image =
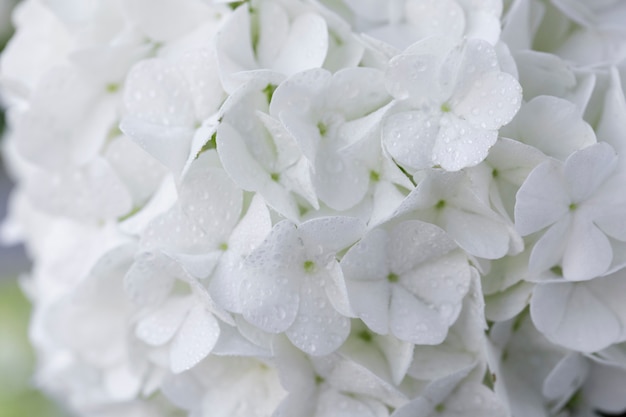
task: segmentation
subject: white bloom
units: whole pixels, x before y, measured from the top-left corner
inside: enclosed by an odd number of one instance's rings
[[[270,99],[281,77],[271,76],[266,79],[259,77],[248,82],[231,95],[222,108],[223,114],[222,120],[218,127],[216,138],[218,153],[223,166],[238,186],[244,190],[257,192],[265,199],[269,206],[285,217],[294,220],[299,218],[299,210],[296,194],[307,200],[313,207],[317,207],[316,197],[305,162],[293,138],[286,132],[279,122],[266,114]]]
[[[611,147],[603,142],[573,153],[564,163],[551,160],[543,163],[533,170],[517,194],[515,210],[515,228],[524,236],[548,228],[540,239],[536,242],[530,258],[530,271],[535,274],[554,268],[567,280],[587,280],[606,273],[612,265],[613,259],[612,238],[622,241],[626,240],[622,214],[626,203],[623,196],[613,191],[615,184],[622,182],[621,175],[616,173],[617,157]]]
[[[217,110],[223,99],[223,94],[214,62],[210,50],[198,50],[187,53],[174,64],[162,59],[156,58],[142,61],[133,67],[128,76],[124,96],[126,111],[120,125],[122,131],[153,156],[176,174],[180,174],[185,166],[190,155],[192,141],[201,142],[201,146],[210,140],[215,128],[209,119]]]
[[[429,170],[414,190],[410,193],[397,211],[396,215],[412,213],[420,219],[437,225],[446,231],[451,238],[463,249],[471,255],[489,259],[497,259],[509,253],[514,254],[519,252],[522,248],[521,239],[507,219],[492,209],[487,196],[482,191],[486,188],[479,184],[474,184],[471,177],[464,172],[447,172],[439,170]]]
[[[278,223],[264,242],[247,257],[244,265],[246,277],[239,288],[242,312],[246,320],[263,330],[274,333],[284,332],[295,345],[309,354],[320,355],[331,353],[341,345],[349,333],[350,321],[336,309],[343,310],[341,296],[342,276],[334,254],[355,242],[364,230],[362,224],[355,219],[344,217],[329,217],[310,220],[297,226],[287,220]],[[332,290],[338,286],[339,294]]]
[[[310,165],[312,183],[319,198],[331,208],[340,211],[348,209],[360,202],[368,190],[373,171],[380,177],[380,167],[369,167],[367,148],[361,145],[377,126],[382,116],[381,112],[376,112],[390,100],[384,86],[383,73],[375,69],[357,68],[348,68],[331,75],[327,70],[317,69],[301,72],[282,82],[275,91],[270,104],[270,114],[279,119],[296,142]],[[380,149],[375,142],[371,144],[375,151]],[[380,164],[375,156],[372,162]]]
[[[480,163],[486,156],[489,148],[495,143],[498,135],[497,130],[511,120],[521,105],[521,88],[513,76],[500,70],[494,48],[485,41],[469,40],[458,47],[444,38],[426,39],[413,45],[403,53],[391,59],[386,73],[387,85],[391,94],[409,109],[387,117],[383,132],[383,142],[392,157],[399,163],[412,171],[438,165],[449,171],[454,171]]]
[[[456,320],[461,309],[462,300],[469,287],[470,270],[467,258],[445,234],[442,230],[433,225],[417,221],[406,221],[390,225],[388,231],[381,227],[371,231],[345,255],[341,262],[346,279],[348,294],[353,311],[375,332],[383,335],[389,332],[398,338],[416,344],[439,344],[444,340],[450,325]]]
[[[541,284],[536,286],[530,304],[533,322],[539,331],[552,342],[570,349],[582,352],[591,352],[603,349],[614,343],[623,341],[626,336],[623,329],[626,318],[626,310],[621,300],[626,282],[623,275],[626,271],[623,269],[610,275],[583,282],[558,282]]]
[[[538,96],[523,105],[511,123],[503,128],[500,133],[503,136],[517,140],[540,150],[547,155],[563,161],[573,152],[596,143],[594,131],[588,123],[583,120],[580,109],[567,100],[549,96]]]
[[[216,46],[222,79],[226,91],[231,92],[246,80],[246,71],[261,69],[268,69],[288,76],[307,69],[321,67],[327,55],[329,44],[328,23],[319,14],[309,11],[294,12],[279,2],[260,0],[255,5],[254,15],[247,4],[237,8],[219,32],[216,39]],[[293,6],[302,6],[296,2],[284,2]],[[251,19],[257,20],[253,29]]]

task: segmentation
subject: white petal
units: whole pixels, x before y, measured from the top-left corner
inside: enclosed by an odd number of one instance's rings
[[[369,169],[363,164],[349,155],[345,155],[330,147],[323,146],[318,149],[313,170],[312,180],[319,199],[326,203],[332,209],[339,211],[347,210],[353,207],[361,201],[368,190],[370,178]]]
[[[385,89],[384,80],[384,73],[374,68],[357,67],[344,69],[333,74],[326,99],[331,107],[344,114],[347,120],[352,120],[369,114],[380,108],[388,102],[391,98]]]
[[[556,222],[566,214],[571,201],[565,189],[562,167],[558,163],[551,161],[546,161],[535,168],[530,174],[516,195],[515,214],[515,226],[517,231],[524,236],[540,230]]]
[[[455,391],[444,403],[444,411],[440,413],[442,417],[455,417],[460,415],[470,417],[506,417],[508,414],[505,408],[493,391],[489,390],[486,386],[476,382],[466,382],[459,386]]]
[[[414,29],[416,38],[420,39],[432,36],[448,36],[454,38],[461,38],[465,28],[465,13],[460,5],[456,2],[452,0],[424,0],[420,1],[410,1],[406,3],[406,19]]]
[[[530,300],[534,285],[530,283],[522,281],[510,287],[503,291],[486,296],[485,299],[486,304],[485,311],[486,318],[492,321],[500,322],[512,319],[523,311],[528,304]]]
[[[247,321],[268,332],[277,333],[284,331],[292,324],[295,319],[300,301],[300,278],[305,272],[301,264],[301,245],[294,225],[286,220],[275,225],[269,237],[254,251],[246,259],[246,269],[241,273],[246,273],[239,290],[243,314]]]
[[[279,212],[289,218],[298,219],[298,212],[287,191],[272,181],[270,175],[252,155],[240,133],[227,122],[222,122],[217,131],[217,149],[224,168],[238,186],[245,190],[258,192],[265,197],[268,203]]]
[[[606,235],[596,227],[593,223],[574,217],[572,224],[571,231],[568,238],[563,256],[562,270],[564,278],[575,281],[582,280],[591,279],[604,274],[608,269],[611,264],[613,256],[613,252],[611,244]]]
[[[127,115],[132,118],[140,120],[149,124],[158,125],[165,129],[170,126],[175,127],[192,127],[194,122],[194,109],[192,97],[188,89],[188,84],[183,74],[164,60],[155,58],[141,61],[133,67],[127,77],[124,93],[124,100],[127,110]]]
[[[565,184],[573,202],[578,203],[590,197],[615,169],[617,162],[617,156],[611,146],[606,143],[599,143],[588,147],[573,154],[566,160],[564,167]]]
[[[534,244],[529,260],[529,272],[534,275],[540,273],[560,264],[565,247],[568,242],[568,238],[571,221],[570,216],[566,216],[550,227],[538,241]]]
[[[390,307],[390,328],[392,333],[397,337],[402,340],[417,344],[423,344],[432,345],[441,343],[447,335],[448,327],[444,319],[440,316],[438,312],[430,308],[424,303],[404,289],[398,285],[393,285]]]
[[[609,85],[604,99],[603,108],[596,130],[597,138],[608,143],[620,154],[622,154],[625,144],[622,138],[622,133],[626,127],[626,103],[619,74],[614,70],[612,70]]]
[[[37,171],[27,179],[25,186],[28,197],[41,209],[51,214],[69,217],[80,220],[100,221],[120,217],[131,211],[132,207],[131,197],[126,187],[105,159],[99,157],[79,168],[67,169],[60,172]]]
[[[578,108],[569,101],[560,98],[548,96],[539,96],[524,104],[510,127],[505,127],[500,134],[510,137],[537,148],[547,155],[564,161],[569,155],[578,150],[596,143],[595,135],[590,125],[584,121]]]
[[[387,359],[393,382],[398,386],[404,378],[413,360],[414,345],[413,344],[401,341],[389,336],[389,337],[377,337],[377,343]]]
[[[198,49],[184,54],[178,61],[177,67],[187,80],[188,88],[191,93],[191,98],[193,102],[195,121],[203,121],[207,119],[217,111],[224,100],[225,96],[220,82],[216,59],[214,50],[202,49]]]
[[[175,276],[165,267],[168,259],[157,253],[142,253],[137,256],[135,261],[129,269],[124,278],[124,289],[129,298],[135,303],[142,306],[150,305],[154,306],[160,304],[167,296],[171,290],[176,280]]]
[[[341,261],[341,265],[346,279],[357,281],[373,281],[380,280],[387,277],[389,270],[386,249],[389,241],[387,234],[383,229],[378,228],[371,231],[358,243],[351,248],[344,256]]]
[[[300,303],[296,319],[285,333],[296,347],[311,355],[320,356],[327,355],[335,351],[348,337],[350,330],[350,323],[349,319],[341,315],[333,308],[326,295],[323,287],[317,282],[307,279],[302,285]]]
[[[255,6],[255,10],[258,17],[258,22],[255,22],[257,26],[258,38],[255,50],[258,62],[261,67],[267,68],[271,67],[279,54],[282,46],[289,34],[290,25],[288,13],[282,5],[278,3],[268,2],[262,2]],[[238,35],[243,37],[243,34]]]
[[[198,158],[188,171],[180,188],[179,195],[179,201],[181,209],[196,225],[207,233],[208,239],[219,244],[225,243],[233,228],[238,221],[243,204],[243,192],[228,176],[223,169],[210,166],[211,163],[219,164],[216,158],[211,158],[215,154],[206,153]]]
[[[362,402],[351,396],[346,395],[336,391],[333,389],[325,389],[319,396],[317,403],[317,407],[314,417],[376,417],[370,408]]]
[[[615,342],[621,337],[623,323],[610,306],[606,304],[606,292],[592,284],[595,280],[591,282],[571,283],[555,283],[543,284],[536,287],[531,300],[530,309],[533,322],[538,329],[552,342],[570,349],[583,352],[593,352],[604,348]]]
[[[184,34],[211,16],[212,10],[205,4],[201,2],[190,0],[161,0],[157,1],[145,0],[130,0],[125,6],[125,12],[129,13],[129,17],[149,38],[159,41],[164,41],[171,40]],[[173,22],[171,18],[174,15],[178,16]]]
[[[544,381],[542,388],[542,393],[548,400],[557,402],[562,406],[579,389],[586,379],[589,369],[589,362],[583,355],[576,353],[569,353],[553,368]]]
[[[520,85],[511,75],[503,72],[489,72],[474,80],[474,83],[469,92],[461,97],[457,103],[453,97],[452,111],[469,122],[472,126],[483,129],[494,130],[510,122],[521,106],[522,92]]]
[[[459,246],[471,254],[480,257],[490,259],[497,259],[505,255],[509,250],[509,231],[504,223],[488,217],[473,213],[466,212],[455,208],[444,209],[441,221],[442,226],[455,241]]]
[[[442,117],[438,134],[432,153],[432,160],[435,165],[439,165],[447,171],[457,171],[466,167],[474,166],[483,161],[487,156],[490,147],[496,143],[498,133],[494,130],[486,130],[480,127],[473,126],[469,122],[450,114],[445,113]]]
[[[189,313],[174,340],[170,349],[170,368],[173,373],[179,373],[190,369],[203,359],[210,353],[218,339],[220,332],[219,324],[212,314],[207,311],[202,305],[197,304]]]
[[[433,53],[429,54],[404,54],[396,56],[390,60],[387,69],[385,76],[387,89],[394,98],[402,100],[410,98],[416,104],[422,103],[428,100],[437,100],[441,94],[438,76],[440,69],[442,57]]]
[[[385,277],[383,280],[369,281],[365,281],[351,280],[346,282],[351,307],[355,314],[374,332],[380,334],[388,334],[389,318],[390,286]]]
[[[165,175],[166,171],[161,164],[128,138],[124,135],[120,135],[109,143],[104,153],[106,159],[129,190],[133,198],[134,206],[143,206],[148,198],[151,197],[159,186]]]
[[[148,153],[177,175],[181,173],[189,155],[190,147],[193,136],[193,129],[189,127],[170,127],[166,128],[160,124],[153,124],[136,118],[126,117],[120,123],[120,129],[138,145]]]
[[[303,223],[298,227],[298,231],[306,249],[309,254],[335,253],[345,248],[358,240],[365,233],[365,224],[359,219],[354,217],[340,216],[329,216],[316,218]]]
[[[281,51],[276,60],[272,65],[272,69],[287,75],[291,75],[308,69],[321,67],[328,51],[328,32],[326,20],[316,14],[309,13],[298,16],[291,24],[289,34],[285,40]]]
[[[399,274],[407,273],[421,264],[444,256],[458,247],[454,243],[442,229],[435,225],[417,220],[409,220],[395,224],[389,235],[389,245],[388,249],[389,257],[389,267],[394,273]]]
[[[599,364],[594,364],[583,388],[583,394],[586,401],[607,413],[622,413],[626,407],[626,398],[623,394],[623,387],[626,386],[626,373],[623,368],[603,365]]]
[[[442,319],[449,325],[455,322],[461,310],[463,298],[468,290],[471,276],[467,257],[462,251],[458,250],[437,258],[426,261],[413,270],[405,273],[401,276],[400,281],[404,287],[427,303],[440,314]]]
[[[144,318],[139,321],[135,330],[135,335],[141,340],[152,346],[159,346],[165,344],[173,337],[189,311],[189,304],[193,301],[188,297],[183,298],[179,297],[169,299],[157,310],[150,315]]]
[[[439,128],[439,121],[427,113],[418,111],[409,111],[392,115],[386,118],[383,125],[382,138],[384,146],[392,157],[399,163],[415,170],[432,166],[433,162],[431,156]]]
[[[228,245],[229,249],[237,253],[245,255],[249,254],[251,250],[260,245],[271,231],[271,222],[269,210],[260,195],[255,194],[246,213],[239,223],[234,229],[230,237]]]
[[[519,73],[519,79],[523,89],[524,99],[530,102],[534,97],[542,95],[555,97],[566,97],[568,92],[575,88],[577,81],[570,65],[565,61],[559,57],[553,54],[531,50],[519,50],[510,43],[507,44],[515,51],[515,59]]]

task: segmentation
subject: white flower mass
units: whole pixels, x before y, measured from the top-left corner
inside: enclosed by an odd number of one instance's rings
[[[0,58],[0,78],[8,125],[2,152],[16,184],[0,237],[6,242],[24,242],[34,264],[22,284],[33,305],[30,336],[38,356],[35,384],[64,403],[76,415],[90,417],[590,417],[626,411],[626,59],[626,0],[23,0],[12,15],[17,30]]]

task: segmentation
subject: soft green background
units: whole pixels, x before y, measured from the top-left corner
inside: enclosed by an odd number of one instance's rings
[[[27,329],[30,307],[15,279],[2,278],[0,282],[0,417],[59,417],[63,415],[56,406],[33,387],[32,380],[32,375],[34,364],[34,355],[27,338]]]

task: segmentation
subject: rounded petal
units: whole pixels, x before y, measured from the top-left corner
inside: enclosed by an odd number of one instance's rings
[[[399,285],[393,285],[390,306],[390,330],[397,337],[402,340],[417,344],[435,345],[441,343],[446,337],[448,330],[448,326],[445,321],[437,311],[431,308]]]
[[[305,261],[301,258],[302,244],[298,238],[295,225],[288,221],[283,221],[274,226],[271,233],[264,242],[247,257],[244,266],[245,277],[240,285],[239,292],[243,314],[247,321],[268,332],[277,333],[284,331],[292,324],[296,317],[300,300],[300,278],[305,273],[300,262]]]
[[[530,306],[531,317],[537,329],[552,342],[573,350],[583,352],[594,352],[602,349],[616,342],[622,335],[623,317],[619,317],[606,302],[607,295],[605,285],[598,285],[596,281],[603,279],[598,279],[589,282],[571,283],[550,283],[538,285],[534,290]],[[626,289],[622,278],[613,290],[622,293]]]
[[[509,74],[502,72],[488,72],[475,80],[470,90],[464,95],[457,99],[453,98],[452,111],[475,127],[483,129],[495,130],[511,121],[520,108],[522,99],[522,90],[517,80]]]
[[[441,221],[441,225],[455,242],[463,249],[475,256],[490,259],[498,259],[505,255],[509,250],[509,242],[510,238],[508,228],[504,222],[478,214],[468,212],[454,208],[450,208],[443,211]]]
[[[328,30],[326,20],[317,14],[310,13],[306,13],[299,16],[291,22],[291,26],[286,39],[284,39],[281,51],[274,62],[271,68],[286,75],[290,75],[313,68],[319,68],[323,65],[328,49],[329,42],[328,37]]]
[[[397,163],[415,170],[433,166],[433,162],[431,157],[439,129],[439,122],[436,117],[431,116],[427,113],[419,111],[408,111],[389,116],[383,121],[382,139],[384,146]]]
[[[160,346],[172,339],[188,313],[191,300],[189,297],[169,298],[159,309],[139,321],[135,330],[135,334],[139,339],[152,346]]]
[[[550,96],[538,96],[523,105],[512,124],[504,128],[501,134],[518,140],[540,150],[547,155],[558,159],[563,160],[576,151],[596,143],[596,139],[593,129],[582,117],[578,108],[568,100]]]
[[[494,130],[486,130],[481,127],[476,127],[464,120],[453,115],[444,114],[441,120],[439,131],[432,152],[432,160],[435,165],[439,165],[444,169],[448,171],[457,171],[463,168],[477,165],[487,157],[490,147],[496,143],[498,133]]]
[[[568,240],[569,229],[571,224],[571,220],[570,216],[566,216],[550,227],[538,241],[534,244],[529,260],[529,272],[534,275],[538,274],[560,264],[565,246]]]
[[[384,73],[378,69],[372,68],[357,67],[355,68],[346,68],[335,73],[332,78],[329,87],[327,99],[330,106],[345,115],[347,120],[352,120],[369,114],[385,105],[391,98],[386,90],[384,83]]]
[[[220,328],[218,322],[213,315],[206,310],[202,305],[199,304],[192,308],[182,325],[171,346],[170,351],[170,368],[173,373],[180,373],[192,368],[209,354],[215,345],[220,334]]]
[[[389,61],[385,76],[387,89],[394,98],[402,100],[409,99],[417,104],[429,100],[435,100],[441,97],[441,92],[438,77],[440,71],[442,56],[433,54],[404,54],[396,56]]]
[[[607,272],[613,258],[613,250],[610,242],[606,235],[591,222],[585,221],[577,221],[576,216],[572,224],[572,228],[566,243],[562,261],[563,278],[574,281],[592,279]]]
[[[598,143],[574,153],[565,161],[564,170],[565,184],[573,202],[578,203],[588,199],[610,175],[615,170],[617,163],[617,155],[611,146],[606,143]]]
[[[535,168],[529,175],[517,193],[515,207],[515,226],[517,231],[524,236],[540,230],[558,221],[568,212],[571,201],[565,189],[565,181],[561,164],[554,161],[546,161]]]
[[[386,232],[382,229],[377,228],[371,231],[359,242],[351,248],[343,257],[341,261],[341,265],[344,275],[347,280],[360,281],[375,281],[385,279],[389,273],[389,269],[387,255],[387,246],[390,242]]]
[[[380,334],[387,334],[389,330],[389,307],[391,291],[390,286],[385,276],[383,280],[369,281],[347,280],[346,285],[351,307],[354,313],[374,332]]]
[[[318,282],[308,279],[302,284],[301,295],[297,316],[291,326],[284,332],[294,345],[309,355],[319,356],[327,355],[338,349],[348,337],[350,330],[350,320],[337,312],[329,301],[323,287]]]
[[[349,155],[345,155],[338,151],[329,147],[323,146],[318,149],[313,170],[312,181],[319,198],[331,208],[338,211],[345,211],[355,206],[363,199],[369,188],[370,176],[368,168],[362,163]]]

